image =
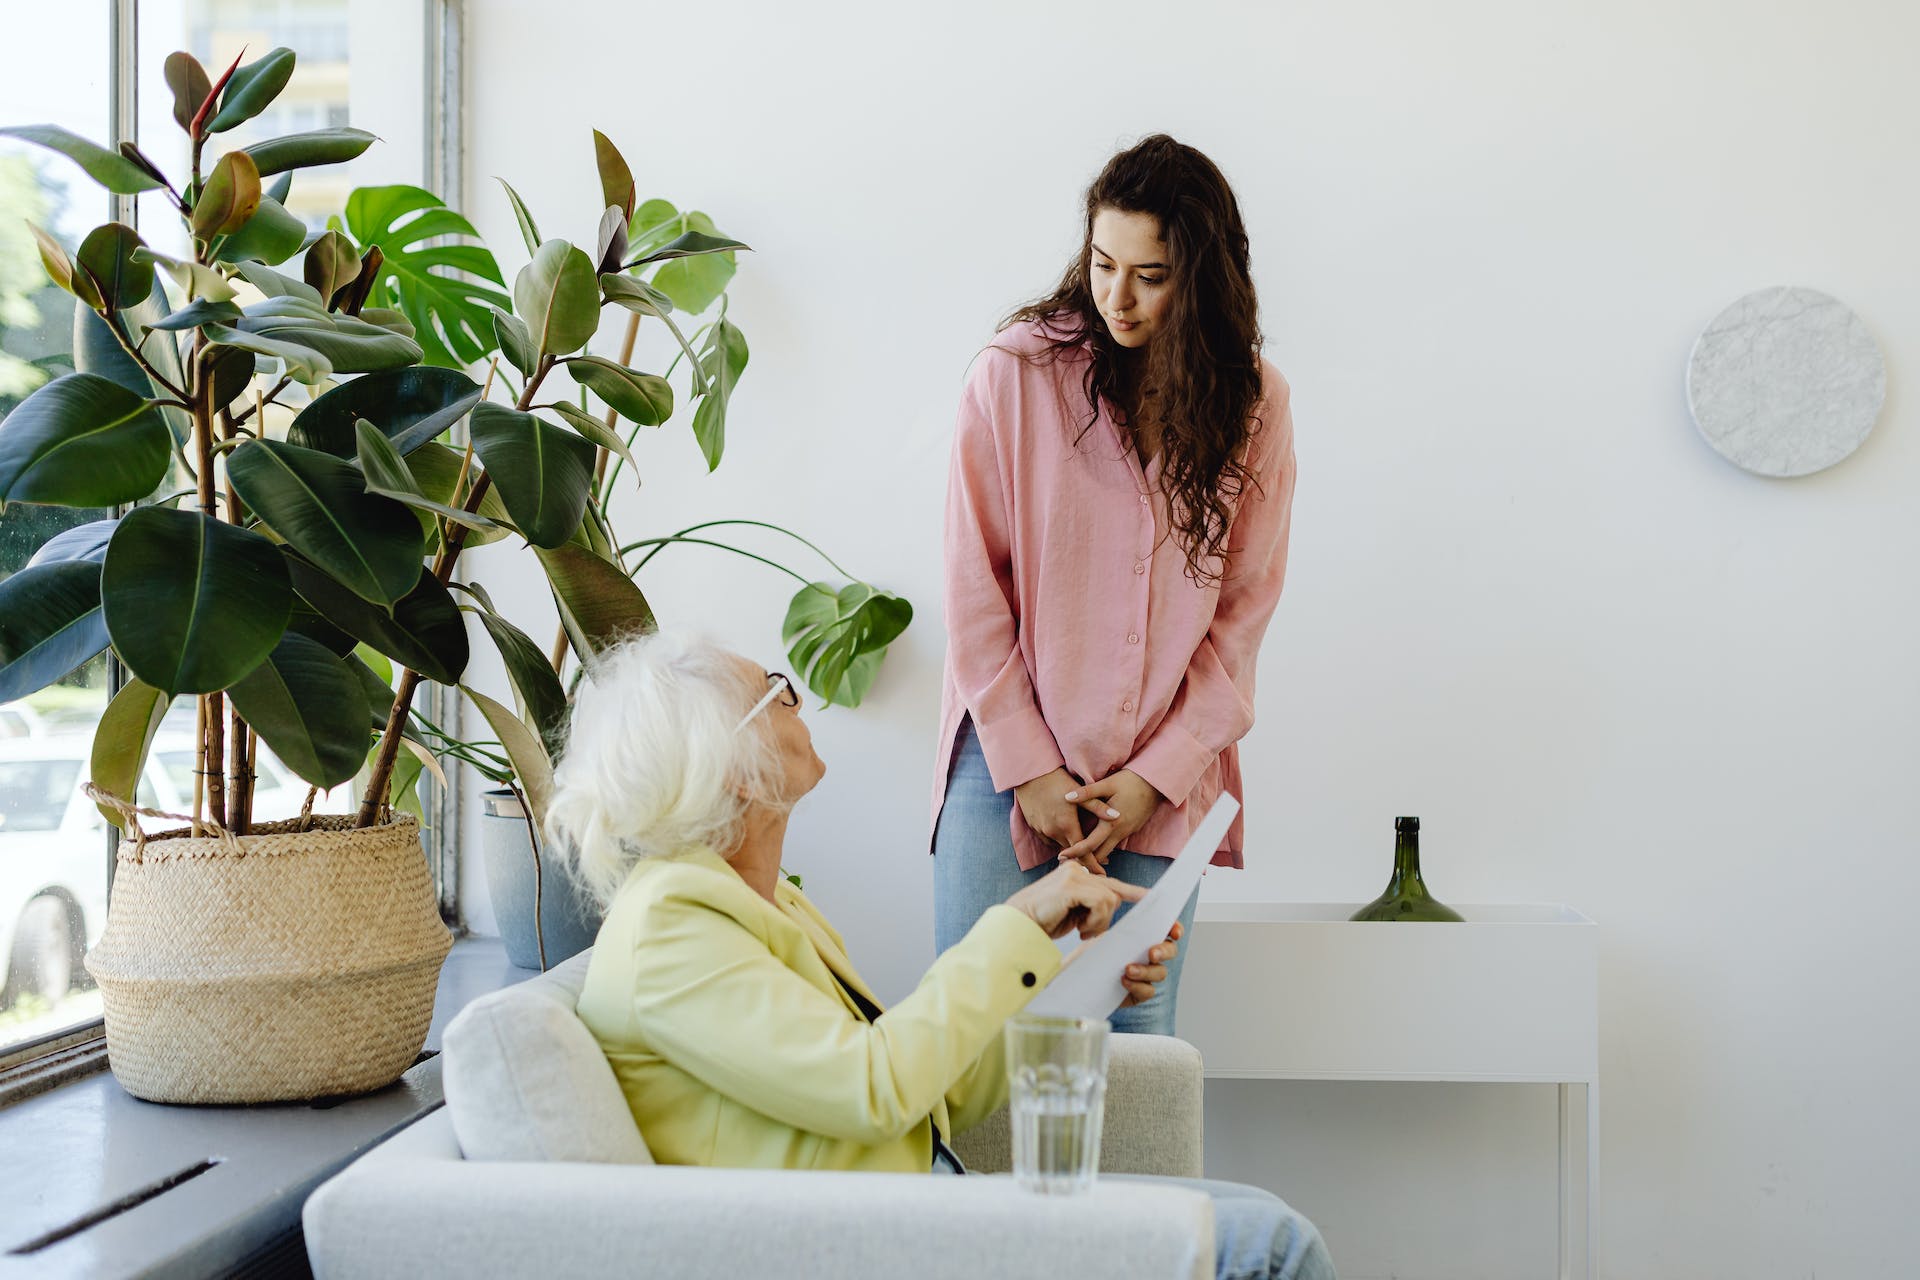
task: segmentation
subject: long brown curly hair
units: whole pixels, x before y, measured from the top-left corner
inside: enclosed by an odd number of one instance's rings
[[[1161,432],[1161,480],[1168,492],[1171,519],[1196,586],[1219,582],[1225,573],[1223,546],[1236,502],[1248,481],[1259,484],[1246,462],[1247,444],[1261,425],[1252,418],[1262,392],[1257,300],[1249,269],[1249,241],[1235,196],[1218,167],[1203,153],[1164,134],[1155,134],[1112,157],[1086,192],[1083,246],[1051,293],[1012,312],[1000,327],[1036,320],[1047,345],[1022,359],[1050,363],[1069,353],[1090,353],[1084,378],[1089,416],[1075,443],[1093,429],[1103,397],[1113,408],[1116,424],[1131,432],[1131,416],[1150,401]],[[1146,347],[1133,403],[1123,403],[1122,351],[1099,314],[1089,285],[1093,220],[1102,208],[1153,216],[1168,249],[1169,306],[1156,338]]]

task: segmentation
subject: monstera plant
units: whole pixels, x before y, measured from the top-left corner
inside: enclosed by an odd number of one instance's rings
[[[132,143],[112,151],[49,125],[0,130],[66,155],[111,192],[160,192],[187,226],[189,254],[158,253],[130,226],[109,222],[71,247],[34,228],[48,274],[83,303],[75,372],[40,387],[0,423],[0,507],[12,502],[123,510],[52,539],[29,567],[0,583],[0,702],[32,693],[111,646],[132,676],[104,714],[94,749],[94,784],[129,800],[154,731],[174,698],[197,698],[205,812],[236,834],[249,830],[253,755],[262,741],[315,788],[363,778],[359,826],[375,825],[437,755],[518,777],[539,809],[549,738],[564,715],[567,651],[585,658],[655,621],[633,574],[668,545],[707,545],[764,558],[713,536],[728,519],[624,543],[615,528],[613,494],[642,430],[676,421],[675,373],[684,369],[692,432],[711,469],[723,458],[728,404],[749,357],[744,335],[727,316],[725,290],[743,243],[722,235],[706,215],[646,199],[614,144],[594,133],[604,205],[592,245],[542,238],[525,201],[506,190],[530,257],[511,287],[468,221],[425,190],[403,185],[358,189],[325,231],[313,232],[285,208],[296,170],[352,160],[375,140],[360,129],[336,128],[272,139],[204,161],[210,142],[267,107],[292,75],[294,53],[281,48],[213,79],[186,53],[167,59],[175,119],[188,136],[190,171],[177,184]],[[800,575],[784,637],[809,684],[827,700],[856,705],[912,612],[906,601],[856,580],[840,586]],[[502,538],[524,543],[541,562],[561,619],[561,635],[544,650],[458,572],[464,548]],[[517,707],[467,689],[499,741],[463,742],[414,710],[420,681],[459,686],[468,663],[468,611],[504,657]],[[663,376],[628,366],[643,319],[670,332],[677,355]],[[630,313],[619,359],[588,351],[609,304]],[[469,443],[447,443],[464,420]]]

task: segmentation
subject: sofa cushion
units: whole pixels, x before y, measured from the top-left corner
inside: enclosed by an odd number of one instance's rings
[[[539,977],[474,1000],[448,1025],[442,1037],[443,1079],[448,1112],[464,1155],[470,1160],[551,1161],[652,1164],[651,1157],[603,1051],[574,1011],[591,954],[589,949]]]

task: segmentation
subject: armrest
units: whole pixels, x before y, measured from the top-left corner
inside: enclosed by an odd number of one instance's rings
[[[1111,1037],[1100,1163],[1103,1172],[1199,1178],[1203,1176],[1204,1086],[1202,1059],[1194,1045],[1174,1037],[1117,1033]],[[970,1170],[997,1172],[1010,1169],[1010,1124],[1005,1106],[954,1140],[954,1148]]]
[[[1088,1196],[1050,1197],[1024,1193],[1006,1178],[713,1169],[685,1167],[460,1161],[443,1109],[421,1120],[320,1187],[304,1207],[308,1253],[318,1280],[422,1274],[516,1277],[524,1275],[710,1277],[773,1275],[841,1280],[912,1275],[924,1280],[994,1277],[1009,1280],[1056,1280],[1065,1272],[1120,1278],[1210,1277],[1213,1273],[1212,1206],[1205,1194],[1181,1187],[1100,1182]]]

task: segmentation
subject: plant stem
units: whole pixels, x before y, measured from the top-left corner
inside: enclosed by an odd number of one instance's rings
[[[137,346],[131,342],[123,329],[123,321],[118,312],[110,310],[95,313],[100,315],[117,342],[151,380],[175,397],[182,408],[189,408],[187,392],[162,376]]]
[[[230,757],[228,769],[227,827],[236,835],[245,834],[249,827],[249,813],[251,792],[249,754],[250,728],[237,707],[232,707],[230,713]],[[244,524],[244,513],[229,475],[224,486],[226,516],[229,521],[237,525]],[[234,441],[236,434],[234,417],[223,408],[220,413],[223,444]]]
[[[779,532],[800,542],[816,553],[843,577],[854,580],[854,575],[841,566],[811,541],[780,526],[757,520],[737,518],[704,522],[678,531],[676,537],[708,528],[730,525],[741,525],[766,528]],[[662,547],[657,547],[635,569],[636,574]],[[622,547],[622,554],[632,548]],[[645,543],[635,543],[636,547]],[[651,540],[661,542],[665,540]]]
[[[786,566],[767,558],[730,545],[710,540],[677,536],[642,540],[628,545],[620,549],[622,555],[631,550],[644,546],[655,545],[655,554],[661,546],[677,543],[708,546],[729,551],[767,565],[789,575],[807,587],[812,585],[810,580]],[[638,567],[631,572],[638,573]]]
[[[377,819],[398,753],[402,732],[407,724],[413,698],[420,681],[418,672],[406,668],[396,693],[393,708],[383,732],[365,799],[356,817],[355,828],[372,826]],[[431,570],[443,586],[451,576],[468,531],[465,525],[454,524],[450,530]],[[557,363],[555,356],[547,355],[541,358],[515,406],[523,413],[532,402],[540,384]],[[490,476],[483,470],[461,507],[469,513],[477,512],[490,484]]]
[[[211,405],[212,381],[204,368],[198,368],[192,404],[194,442],[198,450],[197,493],[200,511],[209,520],[217,519],[215,502],[213,409]],[[206,695],[204,737],[199,746],[199,767],[205,777],[207,806],[210,812],[225,818],[223,719],[224,700],[219,690]],[[203,364],[208,350],[204,332],[197,332],[194,356],[196,365]]]
[[[231,422],[235,425],[243,424],[253,417],[257,409],[264,420],[264,404],[277,403],[276,396],[290,384],[291,376],[283,376],[275,385],[262,396],[256,393],[256,404],[231,417]]]

